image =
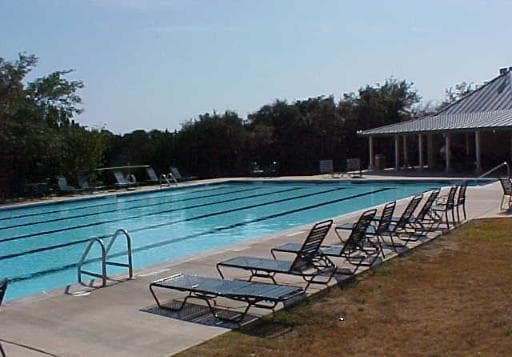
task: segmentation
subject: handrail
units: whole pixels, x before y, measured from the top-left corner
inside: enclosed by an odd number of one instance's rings
[[[171,186],[171,182],[170,179],[172,179],[172,180],[176,186],[178,183],[178,181],[171,172],[168,174],[161,174],[159,179],[161,188],[165,183],[167,186]]]
[[[132,253],[131,238],[127,230],[123,229],[118,229],[114,234],[111,239],[105,251],[105,265],[110,265],[124,267],[128,268],[129,274],[129,279],[133,279],[133,266]],[[126,239],[127,252],[127,256],[128,262],[126,263],[122,263],[111,261],[107,261],[108,255],[112,247],[116,240],[122,234]]]
[[[107,266],[115,266],[128,268],[128,273],[129,279],[133,279],[133,268],[132,249],[131,238],[126,229],[118,229],[113,235],[109,243],[106,248],[102,239],[94,237],[89,240],[85,248],[77,265],[77,273],[78,283],[85,285],[82,278],[83,274],[102,279],[102,283],[100,287],[105,287],[109,278],[107,272]],[[126,247],[127,263],[123,263],[112,261],[107,261],[107,259],[111,249],[119,236],[124,236],[126,240]],[[101,265],[101,273],[92,272],[83,269],[83,265],[88,261],[86,260],[92,248],[95,244],[99,244],[101,251],[100,263]]]
[[[502,163],[489,170],[483,174],[477,177],[477,179],[483,178],[484,177],[495,171],[500,168],[504,166],[508,167],[507,168],[507,176],[510,177],[510,166],[506,161]]]
[[[78,263],[78,269],[77,274],[78,282],[84,286],[82,279],[82,274],[84,274],[98,278],[102,278],[102,283],[101,288],[106,286],[107,273],[106,275],[106,252],[104,243],[100,238],[92,237],[89,241]],[[82,268],[89,253],[95,243],[100,244],[101,254],[101,274],[96,273],[84,270]]]

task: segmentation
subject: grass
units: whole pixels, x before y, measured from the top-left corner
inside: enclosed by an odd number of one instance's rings
[[[344,355],[423,355],[427,356],[509,355],[512,347],[512,219],[490,219],[474,221],[411,252],[362,275],[348,285],[333,288],[309,299],[296,307],[278,312],[274,318],[264,319],[206,342],[183,352],[178,356],[293,356],[310,355],[321,356]]]

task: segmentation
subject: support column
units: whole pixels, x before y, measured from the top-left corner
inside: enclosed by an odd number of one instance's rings
[[[418,159],[420,172],[421,170],[422,172],[424,164],[423,155],[423,136],[422,134],[418,134],[418,152],[419,157]]]
[[[433,170],[434,166],[434,162],[433,145],[433,138],[432,134],[427,134],[427,162],[429,169],[429,170]]]
[[[404,165],[407,169],[409,165],[408,159],[407,146],[407,137],[405,134],[403,137],[403,157]]]
[[[481,160],[481,156],[480,137],[480,133],[479,131],[475,131],[475,156],[476,168],[476,172],[478,173],[482,171]]]
[[[373,142],[373,137],[371,136],[369,136],[369,161],[368,168],[369,170],[373,170],[374,168],[374,159]]]
[[[398,171],[400,166],[399,159],[399,136],[397,135],[395,135],[395,170]]]
[[[450,172],[451,168],[451,164],[450,161],[451,157],[450,142],[450,134],[446,133],[448,134],[445,134],[445,169],[447,173]]]

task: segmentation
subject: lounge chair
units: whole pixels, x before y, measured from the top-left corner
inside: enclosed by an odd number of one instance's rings
[[[67,179],[63,176],[59,176],[61,177],[57,177],[57,185],[60,192],[64,194],[71,193],[75,193],[81,191],[81,190],[74,187],[68,184]]]
[[[146,167],[146,171],[148,178],[147,182],[155,183],[159,183],[160,181],[153,168],[151,167]]]
[[[425,234],[431,232],[436,231],[441,223],[441,221],[438,216],[433,213],[432,209],[440,193],[440,189],[432,189],[429,196],[422,207],[417,215],[412,217],[409,221],[409,225],[411,225],[417,231]]]
[[[291,260],[281,260],[251,257],[244,256],[232,258],[221,262],[217,264],[217,269],[221,277],[224,278],[224,274],[220,268],[223,267],[242,269],[251,272],[250,281],[255,277],[271,279],[274,284],[277,284],[274,278],[275,274],[285,274],[298,276],[302,277],[307,284],[305,290],[313,283],[327,285],[336,271],[336,265],[324,254],[319,249],[333,223],[331,219],[314,225],[301,247],[295,253],[295,259]],[[324,277],[320,280],[316,278]]]
[[[322,174],[334,174],[334,171],[333,160],[320,160],[319,163],[319,173]]]
[[[354,178],[357,177],[362,177],[362,172],[361,163],[359,158],[348,158],[350,159],[346,159],[346,161],[345,172],[334,172],[332,175],[333,178],[340,178],[346,175],[348,177]]]
[[[178,168],[170,166],[170,172],[176,180],[181,182],[184,181],[194,180],[198,178],[194,176],[182,176]]]
[[[341,245],[322,245],[320,248],[321,253],[329,257],[344,258],[346,262],[355,267],[355,268],[347,274],[355,274],[361,266],[372,266],[378,257],[381,248],[377,245],[367,238],[367,230],[375,216],[377,209],[371,209],[362,213],[357,223],[355,223],[348,238],[343,241]],[[301,248],[301,244],[297,243],[288,243],[272,249],[271,252],[275,259],[275,252],[294,253],[298,253]],[[335,227],[336,231],[344,229],[340,227]]]
[[[512,201],[512,183],[510,178],[500,178],[500,183],[503,190],[503,195],[501,200],[500,207],[501,210],[510,209],[510,208]],[[506,201],[507,202],[507,206],[505,209],[503,205]],[[508,198],[508,203],[507,200],[507,196]]]
[[[242,281],[238,280],[229,280],[191,275],[187,275],[179,273],[153,282],[148,286],[159,308],[175,311],[180,311],[189,299],[195,299],[205,301],[211,313],[218,319],[237,323],[242,321],[251,307],[255,307],[269,309],[273,309],[280,303],[284,304],[302,299],[305,295],[304,290],[298,287]],[[247,304],[244,311],[233,317],[222,317],[215,308],[217,298],[224,298],[233,300]],[[157,289],[164,289],[180,291],[188,294],[180,304],[176,307],[163,304],[159,300],[155,291]]]
[[[3,298],[4,298],[8,283],[8,279],[4,278],[5,279],[0,280],[0,305],[2,304]],[[0,342],[0,356],[2,357],[6,357],[5,351],[4,351],[2,346]]]
[[[459,185],[459,186],[457,198],[455,201],[455,205],[457,216],[457,220],[460,224],[461,220],[461,215],[459,211],[462,210],[463,215],[465,220],[467,219],[465,203],[466,201],[466,197],[467,183],[463,183],[465,184]]]
[[[409,241],[416,241],[424,235],[418,233],[414,224],[415,221],[414,212],[417,208],[423,197],[423,194],[417,194],[411,199],[399,218],[393,218],[391,223],[389,224],[379,232],[379,236],[382,240],[383,244],[388,244],[384,242],[384,237],[390,237],[391,245],[397,252],[397,247],[405,247]],[[403,245],[395,240],[395,238],[405,243]]]
[[[448,194],[439,198],[436,202],[431,211],[440,219],[445,218],[445,223],[448,230],[450,229],[450,223],[448,213],[451,212],[453,225],[455,226],[456,222],[455,217],[455,196],[458,190],[458,186],[452,186],[449,190]]]
[[[130,188],[135,185],[136,185],[137,182],[135,177],[133,174],[129,175],[130,180],[127,179],[121,171],[114,171],[113,173],[116,180],[115,186],[125,188]]]

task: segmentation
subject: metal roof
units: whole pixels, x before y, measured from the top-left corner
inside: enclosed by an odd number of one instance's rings
[[[432,132],[451,130],[489,129],[498,128],[512,128],[512,70],[507,70],[489,82],[439,112],[436,115],[404,122],[393,124],[358,132],[358,134],[366,136],[371,135],[387,135],[413,133]]]
[[[359,132],[357,133],[364,136],[377,135],[390,135],[397,134],[420,133],[433,132],[456,131],[483,129],[512,128],[512,110],[500,110],[498,111],[478,112],[454,114],[441,114],[394,124]]]
[[[511,84],[512,78],[512,72],[509,70],[484,85],[449,106],[436,114],[455,114],[462,113],[483,112],[512,109],[512,88]]]

